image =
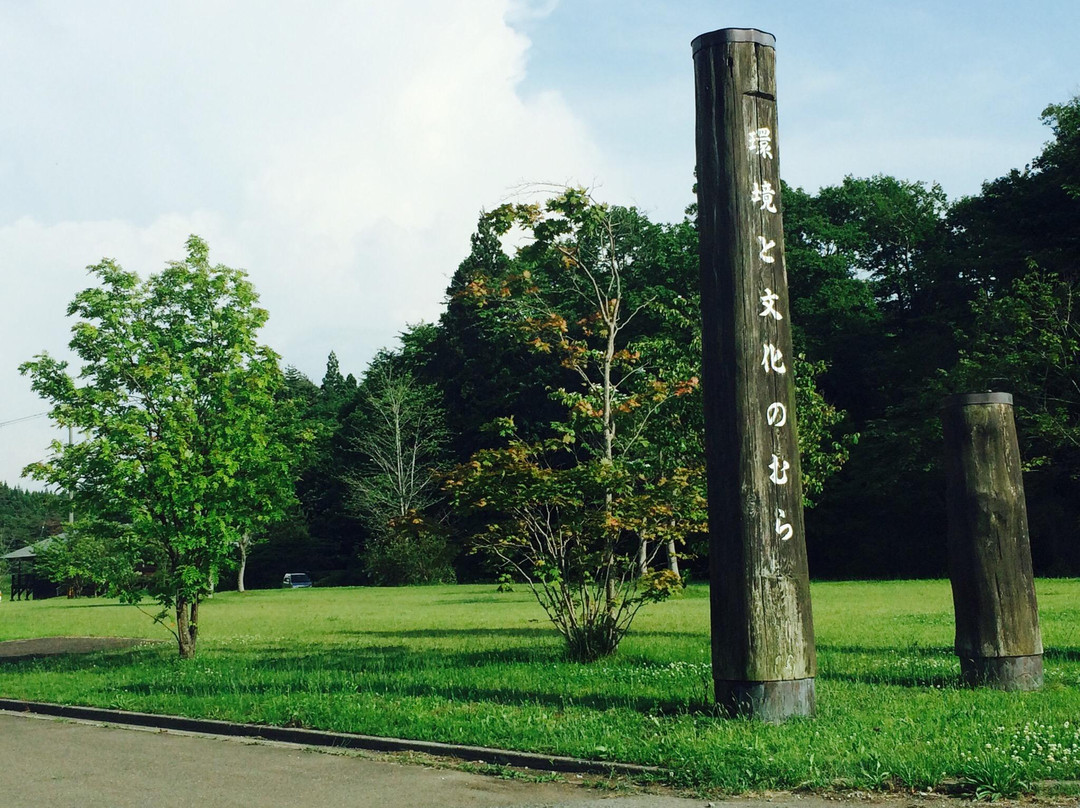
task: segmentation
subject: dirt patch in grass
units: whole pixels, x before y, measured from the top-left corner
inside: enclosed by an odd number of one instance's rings
[[[0,662],[33,657],[83,653],[107,650],[116,650],[161,641],[141,638],[70,636],[51,637],[5,641],[0,642]]]

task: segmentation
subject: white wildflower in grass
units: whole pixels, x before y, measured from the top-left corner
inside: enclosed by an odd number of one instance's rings
[[[1075,779],[1080,761],[1080,728],[1068,720],[1059,725],[1037,722],[1027,722],[1020,728],[1010,733],[1000,726],[994,743],[985,743],[982,757],[1000,761],[1004,764],[1023,771],[1026,776],[1036,779]],[[961,751],[961,759],[966,762],[974,760],[976,756]]]

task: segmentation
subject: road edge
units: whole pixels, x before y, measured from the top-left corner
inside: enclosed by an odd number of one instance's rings
[[[16,713],[27,713],[123,726],[179,731],[261,740],[335,749],[353,749],[383,753],[410,752],[458,759],[465,761],[571,774],[587,774],[655,778],[669,775],[670,771],[660,767],[541,754],[494,748],[298,728],[251,724],[92,707],[0,698],[0,710]]]

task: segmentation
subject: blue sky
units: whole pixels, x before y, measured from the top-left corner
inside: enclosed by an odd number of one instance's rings
[[[192,231],[209,240],[212,259],[247,269],[272,317],[263,337],[288,362],[318,380],[330,349],[355,374],[408,323],[437,317],[448,278],[465,253],[478,212],[501,203],[523,182],[580,182],[610,202],[637,205],[658,220],[676,220],[690,201],[694,155],[691,38],[721,27],[758,27],[777,36],[781,172],[790,183],[810,189],[877,173],[940,183],[951,197],[978,192],[980,183],[1030,162],[1050,135],[1038,120],[1044,106],[1080,94],[1080,5],[1073,0],[909,2],[638,2],[602,0],[405,0],[399,2],[210,0],[103,0],[0,3],[0,423],[45,410],[14,368],[42,349],[64,356],[69,326],[63,308],[87,282],[84,267],[108,256],[145,275],[180,255]],[[42,419],[0,428],[0,479],[16,484],[20,467],[42,456],[53,431]]]
[[[781,135],[784,143],[783,172],[788,182],[811,189],[838,182],[847,174],[891,173],[906,179],[940,182],[951,197],[977,193],[981,184],[1029,161],[1049,135],[1038,119],[1045,105],[1080,94],[1080,4],[1063,0],[1046,2],[887,2],[883,0],[792,2],[677,2],[668,4],[585,0],[557,5],[550,15],[520,22],[532,43],[527,76],[520,87],[526,94],[557,86],[571,108],[585,120],[617,162],[645,171],[662,191],[640,203],[670,219],[678,210],[667,183],[693,161],[693,104],[689,41],[700,33],[722,27],[755,27],[776,35]],[[689,182],[676,190],[688,195]]]

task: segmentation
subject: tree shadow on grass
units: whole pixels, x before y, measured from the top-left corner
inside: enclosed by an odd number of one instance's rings
[[[630,675],[639,666],[615,665],[608,667],[565,662],[560,647],[547,648],[524,645],[479,650],[427,648],[390,644],[346,648],[331,644],[286,645],[275,644],[250,647],[242,654],[231,659],[227,651],[208,651],[189,664],[159,652],[133,666],[131,655],[115,653],[37,660],[38,666],[26,665],[25,672],[75,672],[92,668],[108,682],[106,689],[111,696],[124,695],[138,697],[164,695],[195,699],[251,696],[265,698],[290,694],[374,695],[388,704],[400,699],[444,699],[453,703],[474,702],[519,707],[541,706],[555,710],[582,708],[601,711],[619,709],[658,716],[713,713],[709,695],[699,680],[634,682]],[[612,686],[610,672],[619,670],[625,678]]]
[[[494,636],[554,639],[561,642],[561,635],[547,620],[537,619],[525,627],[483,628],[485,627],[395,630],[365,629],[345,633],[346,635],[365,636],[390,636],[406,638],[463,638],[473,637],[480,638]],[[627,639],[660,638],[708,639],[703,633],[690,631],[640,631],[634,630],[627,635]]]
[[[467,597],[447,598],[437,601],[435,605],[453,606],[462,605],[501,605],[506,602],[518,603],[524,600],[535,602],[535,600],[530,593],[527,599],[522,597],[508,599],[506,593],[495,593],[494,591],[489,595],[475,595]]]
[[[958,662],[951,648],[932,646],[881,647],[817,644],[820,660],[828,664],[819,664],[818,678],[823,680],[875,685],[889,685],[911,688],[958,689],[963,687]],[[937,665],[948,666],[938,670]]]
[[[832,681],[871,685],[888,685],[916,689],[930,688],[944,690],[965,689],[959,675],[927,675],[897,673],[886,671],[876,672],[852,673],[835,672],[819,673],[817,679]]]
[[[547,639],[559,636],[557,631],[548,625],[539,623],[530,627],[511,628],[427,629],[394,630],[366,629],[344,632],[345,636],[395,637],[405,639],[433,639],[474,637],[480,639],[487,637],[526,638]]]
[[[687,675],[664,681],[665,668],[634,657],[588,664],[567,663],[559,646],[513,645],[477,650],[462,648],[439,648],[386,643],[348,647],[330,643],[296,644],[258,644],[235,656],[227,648],[210,650],[195,661],[196,674],[201,660],[209,666],[208,678],[166,680],[169,694],[201,699],[215,694],[215,676],[223,676],[235,683],[236,693],[264,697],[294,693],[373,694],[386,700],[436,698],[458,703],[465,701],[523,707],[541,706],[561,711],[577,707],[601,711],[619,709],[660,716],[714,714],[709,675]],[[890,685],[908,688],[963,689],[950,649],[920,647],[894,648],[821,645],[820,649],[826,661],[818,679],[867,685]],[[102,670],[114,665],[131,677],[131,653],[105,653],[86,657],[49,660],[48,669],[74,671],[91,664]],[[133,695],[155,695],[163,688],[163,667],[150,659],[148,669],[132,681],[111,688]],[[156,658],[169,666],[186,666],[158,649]],[[931,659],[950,666],[949,670],[919,669]],[[531,637],[531,633],[507,629],[505,636]],[[1057,655],[1080,656],[1075,649],[1057,649]],[[656,674],[658,679],[634,679],[642,671]],[[422,633],[439,638],[448,636],[442,629]],[[390,636],[396,632],[370,632]]]
[[[1080,662],[1080,648],[1065,648],[1048,647],[1044,649],[1044,659],[1056,661],[1076,662]]]
[[[709,635],[701,632],[689,631],[659,630],[633,630],[626,636],[629,639],[655,637],[663,639],[668,638],[678,638],[703,640],[707,643],[709,640]]]
[[[422,698],[435,696],[460,701],[485,702],[508,706],[540,706],[556,710],[584,708],[602,712],[619,709],[660,717],[709,714],[714,712],[712,704],[703,699],[680,699],[637,695],[611,696],[595,692],[567,694],[503,687],[462,686],[449,688],[439,686],[411,685],[393,687],[391,695]]]
[[[328,669],[340,671],[396,670],[413,672],[425,670],[438,671],[456,668],[471,669],[489,666],[496,667],[527,665],[538,666],[566,662],[561,646],[554,644],[532,644],[504,645],[476,650],[433,647],[416,644],[342,646],[325,644],[306,645],[302,647],[279,644],[263,646],[263,657],[251,663],[257,665],[265,663],[277,665],[287,662],[309,668],[315,660],[323,663]],[[442,633],[433,633],[431,638],[443,638]],[[396,636],[391,631],[383,637]]]
[[[817,648],[820,656],[839,655],[841,663],[825,665],[818,678],[862,684],[883,684],[914,688],[964,689],[968,687],[960,676],[959,661],[952,648],[929,646],[885,647],[839,646],[819,644]],[[1080,662],[1080,648],[1045,648],[1043,656],[1047,662]],[[866,670],[856,657],[883,659],[883,663]],[[949,669],[919,670],[930,664],[933,659]]]

